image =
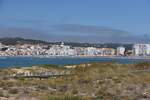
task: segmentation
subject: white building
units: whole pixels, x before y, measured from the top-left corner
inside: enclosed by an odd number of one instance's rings
[[[134,43],[133,48],[134,55],[150,55],[150,44],[135,44]]]
[[[103,56],[111,56],[115,55],[115,49],[109,48],[102,48],[103,52]]]
[[[75,50],[70,48],[70,46],[64,45],[63,41],[61,44],[62,45],[53,45],[49,50],[48,49],[46,53],[49,55],[56,56],[71,56],[76,55],[76,51]]]
[[[2,43],[0,43],[0,50],[3,46]]]
[[[95,49],[97,48],[91,47],[87,47],[86,49],[85,47],[84,55],[92,56],[96,55],[97,50]]]
[[[121,56],[125,55],[125,47],[118,47],[117,50],[117,55],[120,56],[121,54]]]
[[[85,48],[81,47],[74,47],[74,48],[76,55],[84,55],[85,51]]]

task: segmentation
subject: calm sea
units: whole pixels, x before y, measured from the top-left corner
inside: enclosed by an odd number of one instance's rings
[[[95,57],[89,58],[85,58],[69,57],[49,58],[32,57],[31,57],[0,57],[0,68],[13,67],[22,67],[35,65],[44,64],[49,64],[62,65],[62,66],[66,64],[77,64],[91,62],[115,62],[124,64],[131,63],[147,62],[150,62],[150,58],[149,60],[147,59],[148,60],[144,59],[134,59],[122,58],[124,59],[120,58],[99,58],[97,57],[93,58]]]

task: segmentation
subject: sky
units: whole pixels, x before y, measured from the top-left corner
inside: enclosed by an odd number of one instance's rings
[[[0,0],[0,37],[18,37],[38,39],[49,41],[61,41],[82,42],[94,42],[98,43],[105,42],[139,42],[150,43],[150,0]]]

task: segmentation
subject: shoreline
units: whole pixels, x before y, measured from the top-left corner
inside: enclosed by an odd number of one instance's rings
[[[21,58],[27,58],[25,57],[29,58],[27,57],[32,58],[107,58],[110,59],[108,58],[113,59],[130,59],[135,60],[133,59],[137,60],[141,60],[139,59],[144,60],[145,59],[146,60],[150,60],[150,56],[0,56],[0,58],[14,58],[12,57],[16,58],[20,57]]]

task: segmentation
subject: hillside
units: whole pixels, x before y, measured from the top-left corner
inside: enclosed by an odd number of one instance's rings
[[[25,43],[30,44],[50,44],[48,42],[40,40],[27,39],[16,37],[17,38],[12,38],[6,37],[8,38],[0,38],[0,41],[2,44],[9,45],[24,44],[27,44]]]

